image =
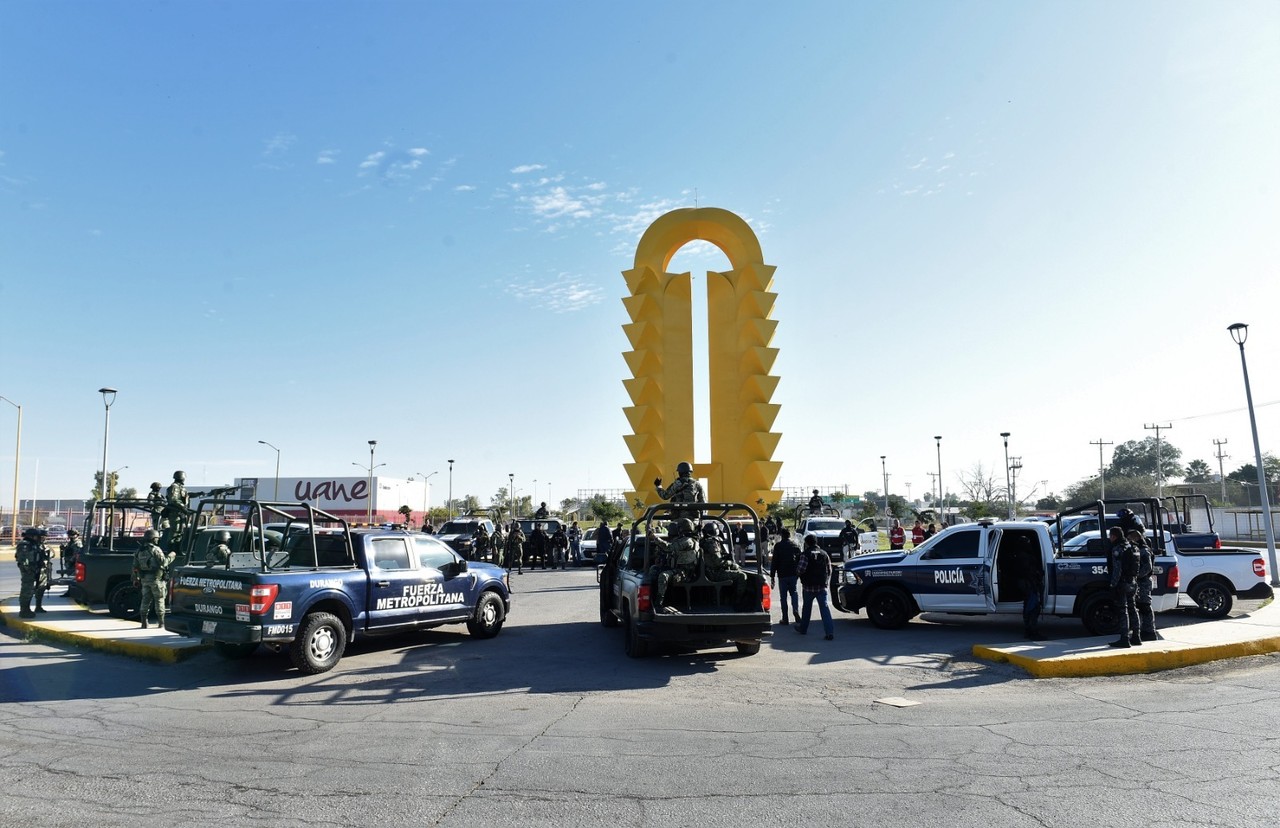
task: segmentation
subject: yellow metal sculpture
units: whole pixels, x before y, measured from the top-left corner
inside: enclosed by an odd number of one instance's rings
[[[780,378],[770,374],[778,352],[769,346],[778,323],[771,318],[776,293],[771,292],[774,267],[763,263],[759,242],[747,223],[731,212],[715,208],[685,208],[662,215],[646,231],[638,244],[633,269],[623,272],[630,294],[623,300],[631,321],[623,327],[632,349],[623,354],[633,374],[625,383],[632,405],[623,409],[633,431],[625,437],[634,461],[625,465],[633,489],[626,497],[637,513],[659,501],[652,482],[656,477],[674,479],[677,462],[694,459],[694,437],[691,274],[666,272],[670,261],[682,246],[697,239],[716,245],[733,265],[731,271],[707,273],[711,461],[694,463],[694,477],[707,479],[707,500],[745,502],[757,508],[780,499],[782,492],[773,488],[782,464],[772,459],[781,435],[771,430],[781,407],[770,402]]]

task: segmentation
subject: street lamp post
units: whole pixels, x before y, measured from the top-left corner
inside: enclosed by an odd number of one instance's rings
[[[447,516],[451,521],[452,515],[452,504],[453,500],[452,495],[452,475],[454,460],[452,459],[448,459],[449,467],[449,499],[447,505]]]
[[[273,500],[279,501],[279,493],[280,449],[268,442],[263,440],[259,440],[256,442],[267,446],[275,451],[277,455],[273,496]]]
[[[1006,496],[1008,500],[1008,519],[1013,520],[1012,485],[1010,475],[1008,448],[1008,439],[1011,432],[1001,432],[1004,444],[1004,462],[1006,474]]]
[[[1280,586],[1280,575],[1277,571],[1277,557],[1275,539],[1269,504],[1269,495],[1258,434],[1244,349],[1248,328],[1247,324],[1235,323],[1227,328],[1233,339],[1239,346],[1254,448],[1261,508],[1270,564],[1272,587]]]
[[[368,443],[370,447],[370,463],[367,468],[368,476],[368,494],[367,523],[372,526],[373,508],[375,493],[373,479],[373,473],[375,469],[387,465],[384,463],[380,463],[374,466],[374,453],[377,442],[376,440],[369,440]],[[353,464],[360,468],[365,469],[364,465],[353,461]]]
[[[22,422],[22,406],[0,395],[1,400],[17,408],[17,434],[15,448],[15,466],[13,500],[11,527],[11,543],[16,547],[18,535],[18,515],[19,481],[21,438]]]
[[[114,499],[116,488],[115,481],[119,472],[130,467],[126,465],[110,472],[110,481],[109,498]]]
[[[420,472],[416,473],[423,477],[424,485],[424,498],[423,503],[424,523],[429,522],[429,500],[430,486],[429,479],[439,472],[434,470],[431,474],[424,475]]]
[[[882,462],[882,472],[884,487],[884,503],[886,530],[888,529],[888,524],[890,519],[889,510],[889,502],[888,479],[886,462],[886,456],[882,455],[880,458]]]
[[[102,467],[102,478],[99,493],[100,499],[105,499],[108,486],[107,470],[109,431],[109,412],[117,393],[116,389],[108,387],[103,387],[97,390],[103,397],[105,412],[104,437]]]
[[[939,493],[939,521],[942,526],[945,526],[945,500],[940,453],[940,442],[942,438],[939,434],[934,436],[937,448],[937,478]]]
[[[514,473],[509,473],[508,504],[511,511],[511,516],[513,520],[517,517],[516,513],[514,497]]]

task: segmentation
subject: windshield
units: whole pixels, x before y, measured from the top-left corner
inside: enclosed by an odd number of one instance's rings
[[[437,534],[447,535],[448,534],[470,534],[475,532],[479,524],[475,522],[464,522],[453,521],[445,523],[438,531]]]
[[[806,525],[806,531],[838,531],[843,529],[844,525],[842,521],[836,520],[811,520]]]

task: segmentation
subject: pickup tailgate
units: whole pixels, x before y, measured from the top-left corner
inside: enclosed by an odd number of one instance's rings
[[[178,570],[172,578],[172,604],[165,625],[168,630],[179,634],[204,640],[242,643],[262,641],[262,609],[271,603],[259,592],[275,588],[258,586],[257,573],[234,570],[185,567]]]

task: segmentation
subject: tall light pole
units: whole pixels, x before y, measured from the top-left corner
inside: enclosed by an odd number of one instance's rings
[[[1223,464],[1223,460],[1230,455],[1223,453],[1222,446],[1228,443],[1227,439],[1219,440],[1215,438],[1213,440],[1216,452],[1214,456],[1219,460],[1221,495],[1221,500],[1224,507],[1227,505],[1227,496],[1226,481]]]
[[[19,479],[22,419],[22,406],[0,395],[1,400],[17,408],[17,434],[15,448],[15,466],[13,500],[11,527],[11,544],[16,547],[18,535],[18,516]]]
[[[452,515],[452,475],[454,460],[449,458],[448,462],[449,466],[449,499],[447,505],[447,518],[451,521]]]
[[[882,462],[882,472],[884,487],[884,503],[886,530],[889,529],[887,525],[890,519],[889,512],[889,502],[888,479],[886,462],[886,456],[882,455],[880,458]]]
[[[1155,430],[1156,434],[1156,454],[1158,494],[1158,498],[1163,502],[1163,493],[1164,471],[1161,447],[1160,434],[1160,430],[1167,430],[1172,428],[1171,424],[1162,425],[1158,424],[1148,425],[1144,424],[1144,430]],[[1243,347],[1241,344],[1242,352],[1243,357]],[[1246,374],[1246,384],[1247,382],[1247,372]]]
[[[102,479],[99,492],[100,499],[105,499],[108,486],[107,469],[109,433],[109,412],[117,393],[116,389],[108,387],[103,387],[98,390],[103,397],[105,412],[104,437],[102,467]]]
[[[511,515],[513,520],[517,517],[515,509],[514,492],[514,473],[509,473],[509,479],[508,500],[511,511]]]
[[[429,479],[438,473],[438,470],[424,476],[421,472],[416,473],[421,476],[424,482],[424,498],[423,503],[424,523],[429,522],[429,500],[430,486]]]
[[[1272,586],[1280,586],[1280,575],[1277,571],[1277,559],[1275,539],[1269,504],[1269,495],[1258,434],[1244,349],[1248,327],[1246,323],[1236,323],[1227,328],[1233,339],[1239,346],[1254,448],[1262,514],[1270,565]]]
[[[117,478],[119,472],[130,467],[126,465],[110,472],[110,482],[109,497],[113,499],[115,496],[115,492],[116,488],[115,481]]]
[[[937,480],[939,492],[939,521],[942,526],[945,526],[945,501],[944,488],[940,455],[940,447],[941,435],[935,435],[935,439],[937,448]]]
[[[373,479],[373,471],[377,468],[387,465],[384,463],[374,465],[374,453],[377,442],[376,440],[369,440],[368,443],[370,447],[370,462],[367,468],[368,473],[368,494],[367,523],[372,526],[373,508],[375,493]],[[363,469],[367,467],[362,464],[353,461],[353,465]]]
[[[1016,494],[1017,473],[1023,468],[1021,457],[1014,457],[1010,459],[1011,484],[1010,497],[1012,505],[1012,519],[1017,519],[1018,505]]]
[[[1099,449],[1100,485],[1101,489],[1099,498],[1105,500],[1105,469],[1103,451],[1105,446],[1114,444],[1113,442],[1103,441],[1101,437],[1096,441],[1090,441],[1090,445],[1097,445]]]
[[[1008,450],[1008,439],[1011,432],[1001,432],[1004,444],[1004,462],[1006,474],[1006,496],[1008,500],[1008,519],[1013,520],[1012,484],[1010,474]]]
[[[268,442],[263,440],[259,440],[256,442],[267,446],[275,451],[277,455],[274,487],[273,500],[279,501],[279,490],[280,453],[280,449]]]

